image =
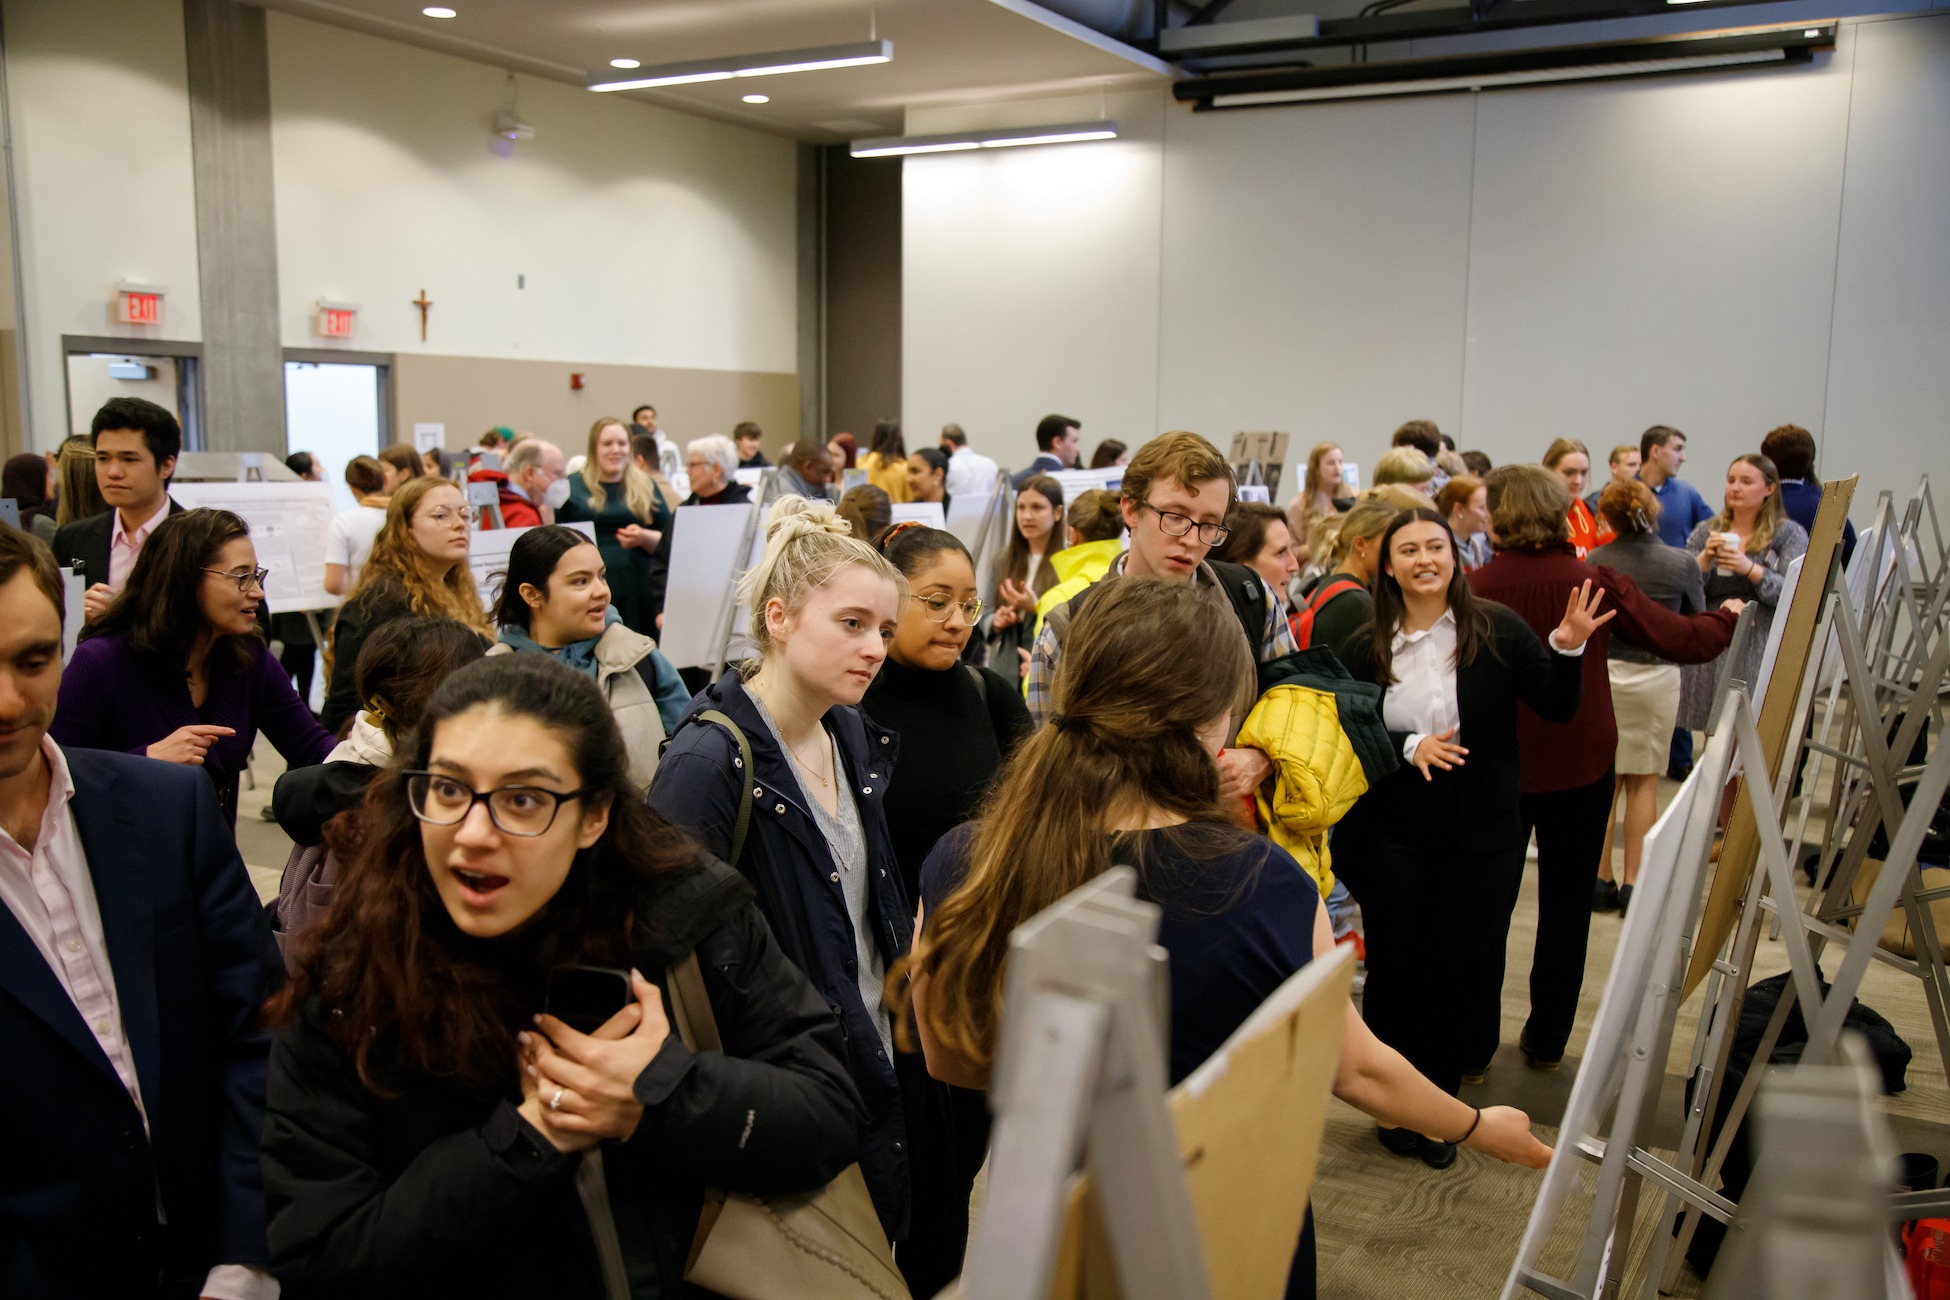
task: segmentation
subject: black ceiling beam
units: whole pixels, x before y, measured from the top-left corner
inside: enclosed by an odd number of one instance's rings
[[[1835,25],[1822,24],[1718,36],[1681,35],[1625,41],[1495,52],[1381,63],[1215,75],[1178,82],[1172,87],[1175,98],[1208,108],[1213,97],[1223,96],[1545,70],[1586,65],[1604,65],[1693,56],[1783,50],[1789,63],[1807,63],[1817,49],[1834,49]]]
[[[1302,50],[1381,43],[1573,23],[1626,19],[1678,12],[1664,0],[1613,0],[1594,4],[1591,0],[1512,0],[1497,7],[1487,8],[1473,1],[1470,5],[1434,10],[1408,10],[1344,19],[1322,19],[1317,36],[1261,47],[1259,51]],[[1744,7],[1769,0],[1712,0],[1685,6],[1687,13]],[[1200,60],[1181,56],[1177,62],[1194,67]]]
[[[1185,26],[1194,26],[1208,24],[1214,21],[1223,11],[1229,7],[1233,0],[1208,0],[1210,1],[1186,20]]]

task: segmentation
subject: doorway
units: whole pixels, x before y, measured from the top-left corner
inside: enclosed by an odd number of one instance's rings
[[[286,349],[285,362],[286,451],[308,451],[318,463],[324,481],[332,484],[339,510],[350,510],[355,503],[344,481],[345,466],[358,455],[370,456],[391,441],[390,394],[390,357],[383,354],[364,354]]]
[[[182,429],[184,450],[203,450],[199,380],[200,345],[159,340],[63,336],[67,404],[67,434],[88,435],[96,411],[114,397],[136,397],[150,401],[175,414]]]

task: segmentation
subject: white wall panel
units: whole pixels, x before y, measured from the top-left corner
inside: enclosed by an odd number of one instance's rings
[[[1848,26],[1838,54],[1799,70],[1538,89],[1481,96],[1476,156],[1465,397],[1460,439],[1504,459],[1535,459],[1555,436],[1578,437],[1597,448],[1632,440],[1650,423],[1672,424],[1688,433],[1693,463],[1687,474],[1712,500],[1727,462],[1777,424],[1792,421],[1820,430],[1848,105]]]
[[[786,373],[796,369],[795,151],[790,140],[533,78],[519,78],[519,111],[538,133],[505,158],[489,152],[494,114],[510,100],[507,75],[496,68],[275,13],[269,16],[282,315],[287,346],[313,346],[311,312],[321,296],[362,304],[358,348]],[[411,300],[423,287],[435,304],[425,345]]]
[[[1024,466],[1035,456],[1034,427],[1043,415],[1059,411],[1082,421],[1085,452],[1104,437],[1140,442],[1156,429],[1162,101],[1157,94],[1111,95],[1108,112],[1120,122],[1121,139],[1099,144],[914,156],[904,162],[903,317],[903,418],[910,446],[929,444],[946,421],[963,424],[973,445],[1007,465]],[[1096,115],[1094,95],[1087,115],[1068,104],[1045,121]],[[911,115],[908,130],[946,129]]]
[[[1372,104],[1195,114],[1179,110],[1168,117],[1164,204],[1160,427],[1190,427],[1225,447],[1234,431],[1272,429],[1293,432],[1295,459],[1321,438],[1344,442],[1352,459],[1372,463],[1371,448],[1406,418],[1429,417],[1452,429],[1460,413],[1474,103],[1468,97],[1431,97]]]
[[[1922,472],[1932,472],[1937,500],[1950,505],[1950,15],[1863,24],[1857,28],[1856,74],[1843,209],[1827,414],[1821,471],[1837,475],[1859,465],[1865,470],[1865,487],[1891,487],[1906,496]],[[1864,464],[1857,449],[1873,449],[1872,464]]]

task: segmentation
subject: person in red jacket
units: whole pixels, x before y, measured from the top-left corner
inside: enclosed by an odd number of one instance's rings
[[[1568,534],[1572,497],[1558,474],[1537,465],[1509,465],[1486,476],[1495,558],[1466,577],[1475,596],[1505,604],[1541,635],[1562,618],[1565,590],[1587,581],[1602,589],[1617,618],[1594,632],[1584,657],[1581,705],[1568,723],[1549,722],[1520,705],[1517,730],[1521,769],[1521,815],[1525,840],[1535,833],[1538,853],[1538,926],[1530,979],[1531,1013],[1518,1043],[1530,1065],[1547,1070],[1560,1065],[1573,1027],[1584,971],[1592,892],[1613,797],[1616,736],[1606,650],[1613,635],[1676,663],[1707,662],[1721,654],[1731,639],[1737,613],[1722,608],[1684,617],[1651,600],[1625,575],[1580,561]],[[1475,1075],[1487,1067],[1501,1032],[1495,1007],[1473,1034]]]
[[[556,445],[539,438],[525,437],[515,443],[508,453],[504,469],[475,468],[467,475],[470,483],[491,482],[496,484],[502,526],[511,529],[539,526],[554,521],[554,511],[568,499],[565,456]]]

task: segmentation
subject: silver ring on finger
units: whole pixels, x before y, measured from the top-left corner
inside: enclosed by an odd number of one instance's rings
[[[560,1104],[565,1091],[563,1087],[558,1086],[553,1095],[548,1102],[548,1108],[551,1112],[559,1110]]]

